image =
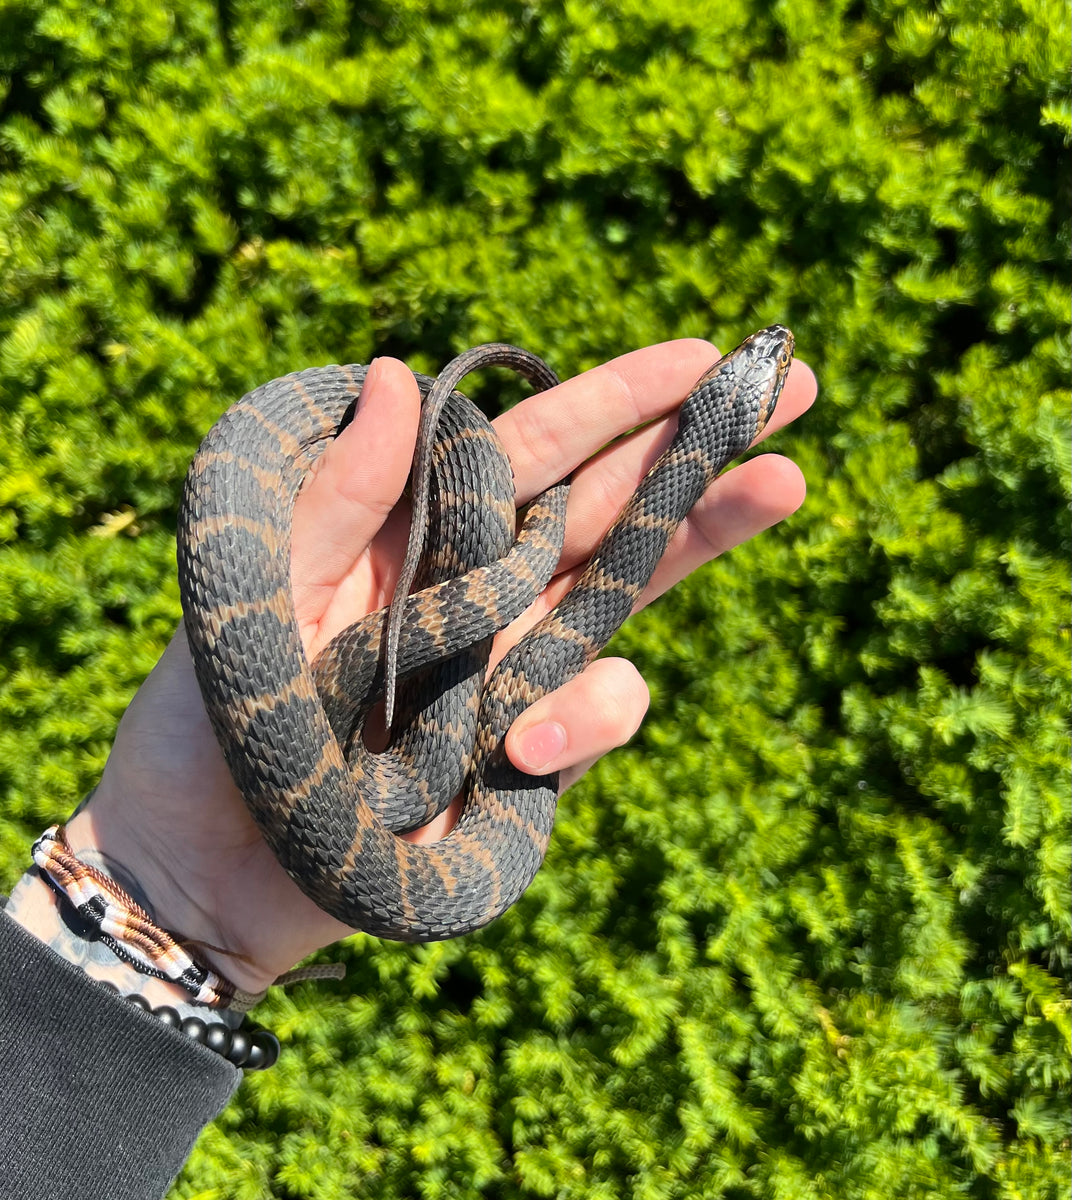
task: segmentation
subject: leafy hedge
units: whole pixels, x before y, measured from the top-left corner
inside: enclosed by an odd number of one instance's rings
[[[31,835],[83,794],[101,767],[117,718],[178,619],[172,530],[182,472],[200,436],[231,398],[286,369],[393,352],[426,371],[475,341],[516,340],[571,374],[626,348],[676,335],[711,335],[724,346],[770,319],[788,322],[821,381],[820,406],[776,444],[801,462],[812,490],[800,515],[695,577],[617,640],[650,679],[656,704],[642,732],[564,800],[549,861],[523,903],[482,935],[416,950],[353,937],[350,982],[274,997],[264,1006],[287,1051],[204,1135],[175,1197],[381,1197],[1040,1198],[1069,1193],[1069,173],[1069,10],[1055,0],[620,1],[177,0],[167,8],[125,0],[0,0],[0,859],[6,884],[21,873]]]

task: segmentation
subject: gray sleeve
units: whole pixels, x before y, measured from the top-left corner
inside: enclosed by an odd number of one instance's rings
[[[128,1200],[157,1200],[186,1161],[200,1130],[222,1110],[241,1082],[242,1072],[222,1058],[94,984],[79,968],[65,961],[0,910],[0,1199],[7,1200],[48,1200],[78,1196]]]

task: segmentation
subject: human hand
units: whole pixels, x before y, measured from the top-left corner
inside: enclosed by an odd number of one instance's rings
[[[271,855],[235,789],[204,712],[181,628],[124,716],[101,783],[89,803],[67,825],[74,852],[95,854],[142,899],[161,925],[228,953],[208,952],[215,965],[240,987],[257,992],[298,959],[350,932],[304,897]],[[574,469],[560,571],[534,606],[495,640],[496,659],[564,595],[620,509],[673,433],[673,411],[717,354],[707,343],[688,339],[638,350],[525,401],[495,422],[513,464],[519,506]],[[355,419],[319,461],[295,508],[292,559],[295,606],[307,655],[311,660],[342,627],[389,602],[409,527],[405,507],[396,505],[408,474],[421,404],[410,370],[393,359],[379,359],[370,369]],[[600,756],[633,735],[647,708],[647,691],[637,671],[626,660],[605,658],[525,712],[507,735],[506,752],[518,768],[540,775],[558,770],[564,789]],[[780,456],[764,455],[732,469],[715,483],[680,528],[637,607],[642,607],[698,566],[788,515],[803,500],[804,484],[796,466]],[[814,376],[799,362],[793,368],[766,436],[806,409],[815,397]],[[409,838],[426,842],[442,837],[457,816],[457,805]],[[610,441],[640,425],[644,427],[603,451]]]

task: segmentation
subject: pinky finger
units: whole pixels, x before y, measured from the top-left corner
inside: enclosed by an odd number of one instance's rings
[[[535,776],[559,772],[559,791],[563,791],[577,781],[602,755],[628,741],[640,726],[649,704],[649,692],[641,675],[630,661],[616,657],[596,660],[578,676],[536,702],[515,721],[506,735],[506,754],[517,768]],[[449,808],[426,826],[401,836],[414,844],[434,843],[447,835],[459,819],[462,805],[458,798]]]
[[[529,774],[540,775],[560,771],[562,791],[577,780],[591,764],[604,754],[628,741],[639,728],[650,702],[646,683],[630,661],[618,658],[597,659],[581,674],[535,703],[516,720],[507,735],[505,744],[507,755],[515,766]]]

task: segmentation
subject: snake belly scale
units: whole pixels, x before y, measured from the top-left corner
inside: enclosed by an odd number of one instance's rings
[[[206,709],[234,780],[274,854],[302,890],[323,909],[353,928],[400,941],[436,941],[474,931],[495,919],[525,892],[547,852],[557,801],[557,776],[533,777],[515,770],[502,750],[506,730],[527,707],[583,670],[628,616],[679,524],[723,468],[748,448],[772,414],[793,356],[793,334],[777,325],[754,334],[702,376],[682,404],[673,440],[634,494],[563,601],[513,647],[484,680],[490,639],[533,601],[556,570],[564,527],[567,484],[558,484],[529,505],[516,539],[511,469],[486,418],[455,388],[466,373],[487,365],[508,365],[543,390],[558,381],[541,359],[510,346],[475,347],[449,365],[437,381],[417,375],[423,402],[413,505],[420,515],[407,560],[415,590],[341,632],[311,664],[302,650],[290,585],[290,525],[294,501],[311,467],[352,415],[367,371],[362,365],[313,368],[271,381],[241,398],[209,431],[188,472],[178,521],[179,580],[188,640]],[[360,733],[370,708],[399,681],[390,745],[382,755],[368,752]],[[414,845],[397,836],[442,811],[459,790],[465,800],[455,829],[438,844]]]

